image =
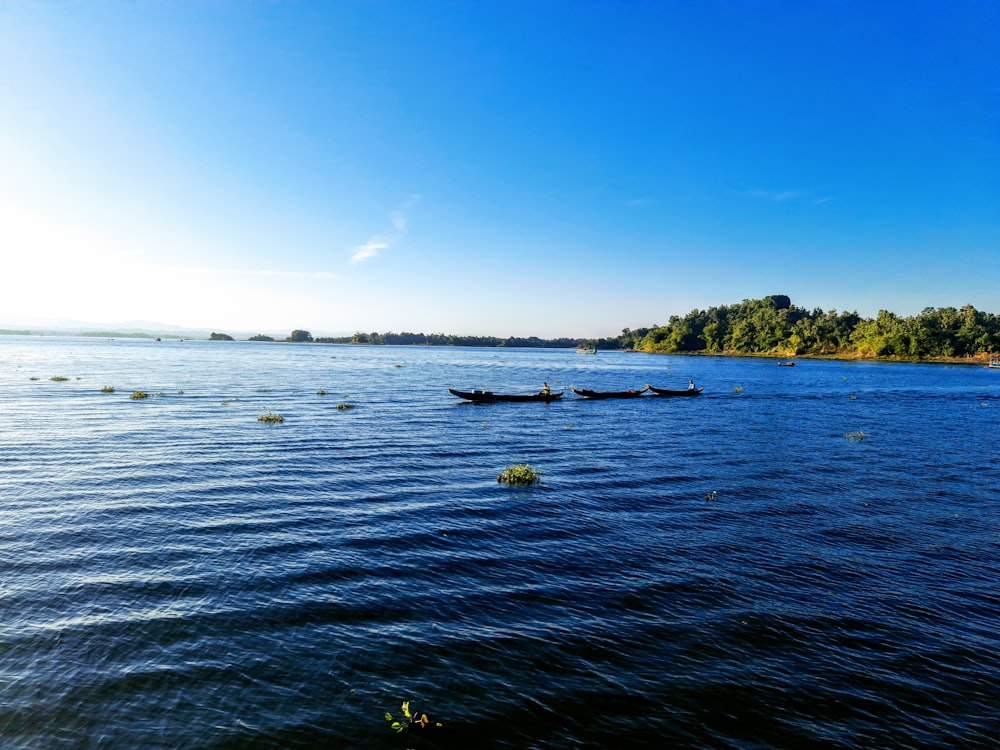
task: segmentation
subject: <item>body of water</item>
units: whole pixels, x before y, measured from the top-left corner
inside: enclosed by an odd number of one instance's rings
[[[800,360],[792,369],[770,360],[537,350],[366,347],[0,336],[0,748],[898,748],[997,747],[1000,742],[1000,432],[1000,372],[974,367]],[[547,382],[555,389],[685,388],[689,377],[706,390],[699,398],[585,401],[569,393],[555,403],[462,403],[447,388],[529,392]],[[403,700],[444,727],[394,733],[384,715],[400,718]],[[496,483],[500,470],[521,462],[542,472],[541,484],[520,490]],[[285,417],[279,425],[257,421],[269,410]]]

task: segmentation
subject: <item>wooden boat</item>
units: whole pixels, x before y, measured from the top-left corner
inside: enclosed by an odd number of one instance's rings
[[[596,354],[597,352],[596,347],[578,347],[575,351],[579,354]]]
[[[648,390],[648,385],[639,390],[631,390],[620,392],[606,392],[583,389],[571,388],[572,392],[586,399],[623,399],[639,397]]]
[[[787,361],[789,362],[780,362],[779,361],[778,366],[789,367],[794,367],[796,362],[792,361]]]
[[[478,403],[509,402],[524,402],[535,401],[550,402],[562,398],[563,392],[540,392],[532,394],[500,394],[489,391],[475,390],[467,392],[449,388],[449,392],[459,398]]]
[[[657,396],[672,397],[688,397],[697,396],[701,394],[704,388],[676,390],[657,388],[647,384],[647,389]]]
[[[1000,358],[991,358],[990,362],[985,366],[989,369],[1000,369]]]

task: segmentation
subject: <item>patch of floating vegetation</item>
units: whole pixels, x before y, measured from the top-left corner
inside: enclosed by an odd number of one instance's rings
[[[139,400],[144,399],[149,397],[149,394],[141,390],[135,390],[129,397],[134,400]]]
[[[41,379],[37,376],[31,376],[29,379],[32,381],[37,381]]]
[[[52,381],[59,382],[64,382],[69,380],[69,378],[68,377],[58,376],[53,376],[49,379]]]
[[[158,397],[162,397],[166,395],[166,393],[161,391],[154,394],[154,395]]]
[[[355,408],[355,404],[347,402],[342,402],[337,404],[337,409],[343,411],[349,410]]]
[[[734,393],[741,393],[744,391],[743,390],[742,386],[736,386],[732,389]]]
[[[404,366],[404,365],[400,363],[396,363],[398,364],[395,364],[395,368],[403,368]]]
[[[280,414],[269,410],[264,414],[259,416],[258,421],[272,424],[284,422],[284,417]]]
[[[321,389],[317,391],[317,395],[322,396],[324,396],[328,394],[327,390]]]
[[[868,436],[865,432],[861,431],[856,431],[854,432],[847,432],[843,434],[843,437],[848,440],[855,441],[859,441],[864,439]]]
[[[115,388],[114,386],[105,386],[101,388],[101,393],[114,393],[116,389]]]
[[[497,482],[506,484],[512,486],[529,486],[534,484],[540,482],[541,474],[527,464],[518,464],[504,469],[497,477]]]

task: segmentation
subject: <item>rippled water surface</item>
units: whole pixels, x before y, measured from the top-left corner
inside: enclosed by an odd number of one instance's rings
[[[997,747],[1000,736],[1000,468],[1000,373],[974,367],[800,361],[796,368],[778,368],[773,360],[675,357],[547,350],[461,349],[0,337],[0,746],[14,748],[796,748]],[[689,376],[706,389],[701,398],[583,401],[569,392],[558,402],[475,405],[453,398],[447,388],[529,392],[546,380],[556,389],[685,388]],[[400,716],[404,699],[445,726],[435,732],[393,732],[383,715]],[[542,471],[542,484],[523,490],[497,484],[497,473],[520,462]],[[285,417],[279,425],[257,421],[268,409]]]

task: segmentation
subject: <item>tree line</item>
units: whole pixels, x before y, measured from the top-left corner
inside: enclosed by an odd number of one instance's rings
[[[367,333],[359,332],[347,337],[319,337],[314,340],[321,343],[395,345],[461,346],[484,347],[553,348],[571,348],[596,345],[600,348],[611,349],[621,348],[621,342],[618,337],[607,339],[585,339],[564,337],[552,339],[546,339],[533,336],[529,337],[507,337],[456,335],[439,333],[431,334],[405,332]]]
[[[476,336],[403,332],[360,332],[344,337],[312,337],[308,331],[296,330],[285,341],[350,344],[546,348],[595,347],[600,350],[631,350],[658,353],[701,353],[797,356],[809,355],[870,358],[887,357],[922,359],[976,357],[1000,351],[1000,315],[978,311],[974,306],[925,308],[916,316],[904,317],[882,309],[875,318],[863,318],[856,312],[811,310],[793,305],[787,295],[771,295],[734,304],[693,310],[684,316],[672,316],[666,325],[623,330],[620,336],[598,339]]]
[[[663,353],[717,353],[799,355],[822,355],[852,357],[894,357],[923,359],[975,357],[1000,350],[1000,316],[980,311],[969,305],[961,307],[924,308],[917,316],[903,317],[882,309],[875,318],[863,318],[855,312],[824,311],[818,308],[810,310],[793,305],[786,295],[772,295],[765,298],[693,311],[684,316],[672,316],[667,325],[622,332],[624,348]]]

